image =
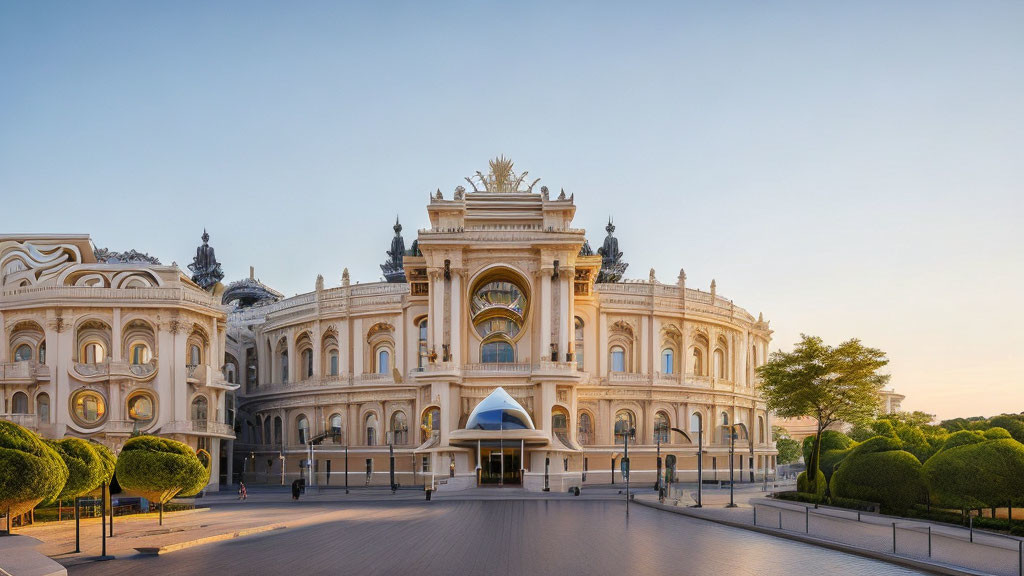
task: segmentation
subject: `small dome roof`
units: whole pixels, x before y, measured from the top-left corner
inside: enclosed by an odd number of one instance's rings
[[[491,430],[498,430],[535,429],[533,422],[526,410],[501,387],[497,387],[494,391],[478,404],[468,417],[466,429]]]

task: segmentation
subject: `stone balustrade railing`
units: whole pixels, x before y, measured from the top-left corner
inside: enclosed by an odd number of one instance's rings
[[[205,434],[212,434],[226,436],[234,436],[234,432],[230,424],[209,420],[190,420],[188,421],[173,421],[161,427],[160,432],[165,434],[169,433],[192,434],[196,433]]]
[[[7,420],[31,430],[37,430],[38,418],[37,414],[14,414],[10,413],[4,414],[0,413],[0,420]]]
[[[110,288],[53,286],[31,286],[2,290],[2,296],[6,303],[19,303],[43,300],[52,300],[62,302],[82,300],[105,300],[159,302],[185,302],[218,309],[222,306],[218,299],[212,297],[206,292],[183,286],[139,288],[126,289]]]
[[[35,373],[33,368],[34,364],[28,361],[12,362],[0,364],[0,380],[6,381],[9,380],[28,380],[34,378]]]

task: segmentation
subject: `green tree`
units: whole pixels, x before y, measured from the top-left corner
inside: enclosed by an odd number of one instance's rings
[[[146,498],[160,505],[162,525],[162,505],[184,490],[190,490],[208,478],[208,472],[194,451],[184,443],[160,437],[144,435],[131,438],[124,445],[117,460],[115,472],[119,483],[122,488]]]
[[[59,494],[68,478],[68,469],[58,453],[34,433],[12,422],[0,420],[0,509],[13,515],[25,513],[44,500],[52,500]]]
[[[68,469],[68,477],[62,489],[53,500],[62,500],[76,498],[94,490],[99,487],[106,478],[106,467],[101,457],[88,441],[73,437],[49,442],[50,446],[59,454]]]
[[[768,362],[757,368],[761,381],[761,393],[766,401],[768,408],[782,417],[810,417],[816,420],[815,448],[808,463],[808,485],[817,493],[817,473],[819,469],[820,439],[823,432],[829,425],[841,421],[855,423],[871,418],[877,409],[880,390],[890,377],[877,372],[889,362],[881,350],[864,346],[858,339],[851,339],[835,347],[825,345],[821,338],[803,335],[792,352],[773,351]]]
[[[800,442],[788,438],[781,438],[775,442],[778,452],[777,458],[778,464],[789,464],[799,460],[801,453]]]

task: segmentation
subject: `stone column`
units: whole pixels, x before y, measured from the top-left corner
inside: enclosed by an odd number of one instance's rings
[[[462,329],[463,325],[462,314],[462,282],[463,270],[452,269],[451,273],[450,318],[450,348],[454,365],[461,366],[462,357],[461,355],[463,346],[462,339]]]
[[[595,351],[598,362],[597,372],[602,379],[608,377],[608,335],[607,314],[602,311],[599,315],[599,324],[597,332],[598,336],[597,346]]]
[[[434,270],[431,277],[430,288],[430,297],[433,302],[432,316],[428,324],[428,328],[433,335],[433,345],[436,349],[438,356],[438,361],[443,360],[444,326],[445,319],[444,302],[444,279],[442,270]]]
[[[692,357],[689,351],[689,332],[687,328],[685,318],[680,322],[681,340],[680,376],[679,380],[681,384],[685,383],[685,376],[688,369],[688,365]]]
[[[3,312],[0,310],[0,363],[9,362],[9,341]]]
[[[172,321],[171,328],[173,335],[173,352],[162,368],[168,368],[167,363],[171,364],[170,368],[173,375],[172,384],[172,394],[173,402],[172,421],[189,421],[188,400],[188,385],[186,381],[187,374],[186,369],[186,355],[187,325],[179,321]]]
[[[319,378],[324,375],[324,371],[322,367],[322,337],[320,320],[318,318],[315,322],[313,333],[313,347],[312,351],[313,355],[313,378]]]
[[[299,380],[298,375],[300,373],[299,369],[300,359],[296,357],[296,350],[294,329],[290,329],[286,332],[287,342],[288,364],[288,382],[296,382]]]
[[[574,268],[566,268],[565,273],[568,278],[567,300],[568,304],[567,317],[568,341],[571,342],[574,353],[579,353],[575,348],[576,344],[575,340],[576,336],[575,327],[575,284],[574,280],[575,272]],[[575,438],[575,427],[571,431],[571,438]],[[576,358],[574,354],[573,365],[576,365]],[[571,414],[571,418],[575,418],[576,414]],[[566,352],[569,352],[567,347]]]
[[[551,354],[551,319],[552,315],[551,304],[552,297],[551,292],[551,281],[550,272],[545,266],[540,269],[541,283],[540,310],[540,355],[539,360],[549,361]]]
[[[571,282],[570,271],[565,270],[560,271],[559,286],[558,334],[558,361],[564,361],[569,348],[569,335],[573,329],[573,321],[571,313],[570,304],[571,299],[570,292],[572,288]]]
[[[347,318],[339,321],[338,326],[338,335],[339,375],[342,376],[351,373],[351,365],[350,360],[351,348],[349,331],[349,321]]]
[[[428,296],[427,301],[428,309],[427,316],[428,320],[427,335],[427,353],[434,348],[434,325],[436,321],[436,314],[434,308],[434,279],[435,271],[428,268]]]
[[[361,318],[352,319],[351,341],[352,361],[352,373],[356,376],[361,375],[364,371],[364,348],[365,340],[363,336],[363,322]]]

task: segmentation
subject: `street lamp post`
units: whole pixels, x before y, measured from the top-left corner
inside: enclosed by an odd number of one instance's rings
[[[349,447],[346,443],[345,450],[345,493],[349,495]]]
[[[741,429],[746,437],[746,425],[739,423],[730,425],[722,425],[722,428],[728,432],[730,440],[730,449],[729,454],[730,458],[729,467],[730,489],[730,502],[726,507],[732,508],[737,506],[734,501],[734,466],[735,442],[737,435],[736,429]]]
[[[395,494],[397,487],[395,481],[395,459],[393,447],[393,443],[389,443],[389,462],[390,482],[392,493]]]
[[[686,432],[678,428],[670,428],[671,432],[672,431],[678,432],[680,434],[690,442],[692,443],[692,441]],[[660,435],[659,437],[658,450],[659,476],[660,478],[660,467],[661,463],[660,454]],[[699,499],[698,501],[698,507],[699,505]],[[660,488],[660,484],[658,487]]]
[[[626,513],[628,517],[629,511],[630,488],[629,488],[630,464],[628,456],[628,442],[630,435],[635,434],[635,428],[630,428],[624,435],[624,447],[623,468],[626,484]]]

